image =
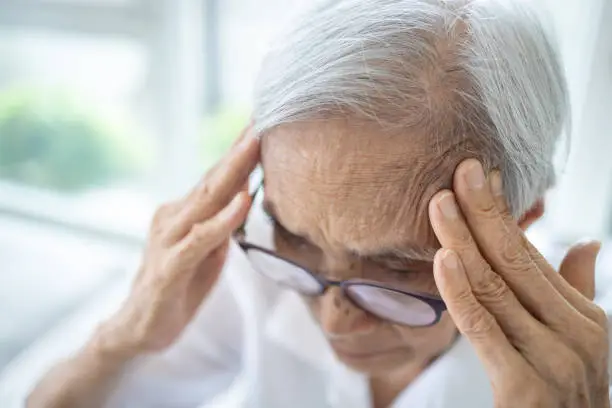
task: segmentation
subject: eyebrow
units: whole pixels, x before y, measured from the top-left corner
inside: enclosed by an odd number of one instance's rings
[[[395,248],[386,248],[379,251],[368,253],[363,253],[352,251],[355,255],[359,257],[373,260],[377,262],[425,262],[432,263],[438,248],[424,248],[421,246],[413,244],[404,244]],[[266,215],[274,221],[274,223],[284,230],[284,232],[288,233],[311,245],[316,246],[309,237],[289,231],[279,220],[273,203],[264,199],[263,204],[263,210]]]

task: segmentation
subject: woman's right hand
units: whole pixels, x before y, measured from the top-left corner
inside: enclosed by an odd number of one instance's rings
[[[169,346],[178,338],[216,282],[223,266],[232,232],[242,224],[249,210],[250,202],[246,186],[250,174],[259,160],[259,142],[248,128],[229,153],[208,173],[194,190],[182,200],[162,206],[155,215],[142,265],[126,302],[113,317],[101,324],[88,343],[75,355],[59,363],[44,376],[27,398],[26,406],[36,408],[65,408],[102,406],[115,381],[129,361],[142,353],[159,351]]]
[[[154,217],[143,262],[126,303],[111,319],[101,325],[95,337],[97,346],[121,353],[129,357],[145,352],[160,351],[173,343],[193,317],[200,305],[213,288],[225,261],[230,237],[233,231],[244,222],[250,207],[250,198],[246,187],[249,176],[259,160],[259,142],[248,127],[228,154],[204,176],[201,182],[184,199],[161,206]]]

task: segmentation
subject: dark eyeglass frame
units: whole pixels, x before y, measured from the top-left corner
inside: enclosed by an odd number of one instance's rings
[[[247,218],[241,226],[236,230],[235,235],[236,241],[248,257],[248,252],[251,250],[259,251],[289,264],[301,270],[309,275],[320,284],[321,289],[318,293],[305,295],[292,287],[278,282],[276,283],[309,297],[315,297],[323,295],[330,287],[339,287],[342,291],[343,295],[361,309],[369,313],[369,311],[360,306],[350,293],[349,288],[355,285],[366,286],[381,289],[411,297],[420,301],[430,306],[435,314],[435,318],[431,323],[422,325],[412,325],[394,321],[395,323],[410,327],[429,327],[435,325],[440,321],[442,314],[447,308],[444,302],[441,298],[431,295],[423,293],[411,291],[407,291],[372,281],[360,279],[337,280],[333,280],[325,278],[319,274],[315,273],[291,260],[281,256],[273,251],[245,241],[246,224],[248,220],[248,215]],[[256,195],[263,186],[263,178],[251,195],[251,207],[248,214],[250,213]]]

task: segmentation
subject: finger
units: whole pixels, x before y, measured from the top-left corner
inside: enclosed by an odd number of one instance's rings
[[[186,202],[190,200],[193,196],[199,193],[199,192],[207,181],[211,174],[216,173],[223,162],[222,160],[214,164],[208,171],[199,181],[191,191],[184,197],[183,201]],[[232,143],[228,152],[228,154],[238,147],[241,142],[245,140],[249,136],[253,129],[253,120],[248,125],[243,128],[240,134]]]
[[[237,139],[233,142],[232,147],[236,146],[243,140],[247,137],[249,137],[249,133],[253,131],[254,121],[251,119],[247,125],[243,129]]]
[[[601,315],[600,310],[581,293],[564,279],[549,263],[539,251],[533,245],[529,240],[525,238],[521,241],[528,252],[531,258],[559,293],[579,312],[596,323],[601,321]],[[491,190],[497,207],[508,229],[509,228],[516,228],[516,222],[510,213],[503,192],[502,178],[499,171],[494,171],[490,178]],[[575,266],[577,269],[578,265],[576,262]]]
[[[441,205],[430,205],[430,218],[436,234],[444,247],[450,249],[459,256],[461,265],[464,269],[473,294],[476,299],[495,319],[510,342],[519,350],[530,356],[538,356],[543,352],[541,339],[547,337],[549,331],[526,310],[501,276],[494,271],[482,256],[467,227],[462,222],[440,222],[441,218],[445,217],[440,207],[454,205],[453,195],[450,191],[441,195],[437,202]],[[456,207],[456,217],[462,218]],[[534,337],[541,341],[534,342]],[[449,203],[443,202],[450,199]]]
[[[186,309],[196,311],[198,307],[207,294],[215,284],[223,267],[227,258],[227,254],[229,247],[228,242],[222,244],[209,254],[205,262],[199,265],[195,271],[196,273],[189,282],[191,295],[187,297],[187,305]]]
[[[593,301],[595,294],[595,269],[597,257],[601,248],[601,243],[596,241],[590,241],[590,242],[579,244],[572,247],[568,252],[562,262],[559,271],[560,275],[574,288],[587,299]]]
[[[230,187],[242,186],[246,181],[249,175],[253,170],[259,159],[259,140],[254,132],[253,127],[248,127],[227,154],[205,175],[202,181],[196,188],[194,194],[196,197],[200,196],[209,197],[211,192],[215,192],[221,200],[225,197],[229,201],[235,192],[235,188]]]
[[[192,225],[205,221],[226,206],[231,199],[248,185],[248,177],[257,165],[259,157],[259,142],[255,136],[251,134],[240,142],[220,163],[217,169],[207,176],[206,180],[200,185],[195,193],[191,195],[174,221],[174,226],[168,233],[168,239],[172,242],[178,241],[188,233]]]
[[[230,204],[217,213],[215,216],[208,220],[193,226],[188,235],[175,246],[174,250],[176,255],[175,258],[179,259],[181,265],[187,268],[191,268],[215,251],[229,239],[233,231],[241,225],[248,213],[250,206],[250,199],[247,193],[240,193],[232,200]]]
[[[246,138],[248,137],[252,137],[251,133],[254,131],[254,121],[252,118],[249,123],[242,131],[239,137],[233,142],[232,147],[232,148],[236,146],[240,143]],[[240,193],[244,191],[248,193],[249,185],[249,181],[247,176],[247,180],[245,181],[240,189]]]
[[[457,328],[470,341],[493,382],[504,376],[505,372],[521,368],[528,368],[526,362],[512,345],[493,316],[479,303],[472,291],[464,268],[457,254],[453,250],[444,249],[437,251],[434,261],[434,277],[438,288],[450,315]]]
[[[518,225],[507,225],[497,207],[480,163],[473,158],[461,163],[456,170],[454,180],[454,189],[457,199],[470,231],[480,250],[491,266],[508,284],[519,300],[537,319],[558,330],[566,330],[568,317],[579,318],[578,313],[554,287],[531,257],[524,244],[525,238]]]
[[[499,301],[483,298],[492,308],[487,306],[468,277],[468,269],[456,252],[444,249],[437,252],[434,262],[434,276],[440,292],[457,327],[470,340],[493,381],[504,375],[526,375],[535,371],[539,376],[555,384],[560,385],[575,372],[574,368],[580,366],[581,361],[573,351],[554,334],[539,322],[535,321],[515,299],[508,298],[503,319],[497,318],[502,310]],[[558,361],[564,361],[564,366],[559,368]],[[508,330],[510,325],[520,330]]]
[[[156,210],[152,218],[151,225],[152,229],[160,229],[164,227],[167,220],[168,220],[177,214],[182,208],[182,203],[178,200],[170,201],[159,206]]]

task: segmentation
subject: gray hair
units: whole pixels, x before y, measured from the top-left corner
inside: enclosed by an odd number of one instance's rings
[[[506,196],[514,216],[523,215],[555,182],[554,154],[563,131],[569,132],[569,104],[564,74],[555,48],[535,10],[517,0],[329,0],[322,3],[282,37],[266,58],[255,88],[254,118],[258,132],[264,132],[283,124],[351,115],[378,123],[384,128],[421,129],[437,137],[470,138],[486,148],[482,158],[486,167],[497,166],[502,171]]]

